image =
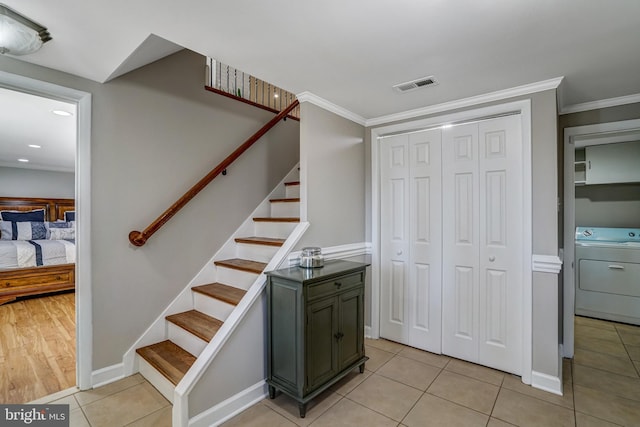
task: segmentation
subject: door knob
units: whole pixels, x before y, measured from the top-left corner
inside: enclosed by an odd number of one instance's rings
[[[496,258],[494,257],[496,256],[489,256],[489,260],[490,262],[494,262]]]

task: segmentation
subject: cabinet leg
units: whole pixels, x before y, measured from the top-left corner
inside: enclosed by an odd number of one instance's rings
[[[365,368],[365,364],[363,363],[359,366],[359,370],[360,374],[364,373]]]
[[[275,398],[276,388],[270,385],[268,387],[269,397],[270,399],[274,399]]]
[[[300,418],[305,418],[306,414],[306,408],[307,404],[305,403],[299,403],[298,406],[299,410]]]

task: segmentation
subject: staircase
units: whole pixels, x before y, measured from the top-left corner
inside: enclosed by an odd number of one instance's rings
[[[213,266],[204,267],[210,271],[198,276],[215,277],[215,282],[194,286],[185,291],[188,297],[178,298],[179,302],[174,301],[164,316],[164,339],[135,349],[136,357],[135,361],[140,373],[170,401],[174,403],[174,390],[241,301],[252,286],[260,286],[258,278],[299,223],[300,201],[300,181],[284,181],[284,191],[277,189],[272,194],[284,193],[284,197],[268,199],[268,216],[255,216],[251,218],[253,235],[246,236],[248,227],[241,227],[224,248],[214,257]],[[152,326],[146,335],[158,337],[160,328]],[[150,339],[142,337],[138,345]],[[181,310],[169,311],[179,307]]]

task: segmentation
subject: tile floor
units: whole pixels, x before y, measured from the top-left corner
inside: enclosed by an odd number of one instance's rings
[[[281,393],[273,400],[265,399],[225,423],[224,427],[243,426],[364,426],[368,427],[387,426],[554,426],[640,426],[640,327],[618,324],[576,316],[576,347],[574,360],[564,360],[564,397],[534,389],[521,383],[518,377],[455,359],[421,351],[385,340],[366,340],[366,351],[369,358],[364,375],[357,370],[309,404],[306,419],[298,418],[296,402]],[[135,375],[91,391],[74,393],[55,402],[71,404],[71,426],[145,426],[162,427],[171,425],[171,405],[139,375]]]

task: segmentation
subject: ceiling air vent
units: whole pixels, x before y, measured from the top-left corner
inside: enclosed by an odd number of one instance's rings
[[[425,77],[411,81],[397,84],[392,87],[399,92],[405,92],[413,90],[430,86],[433,86],[438,84],[433,76]]]

